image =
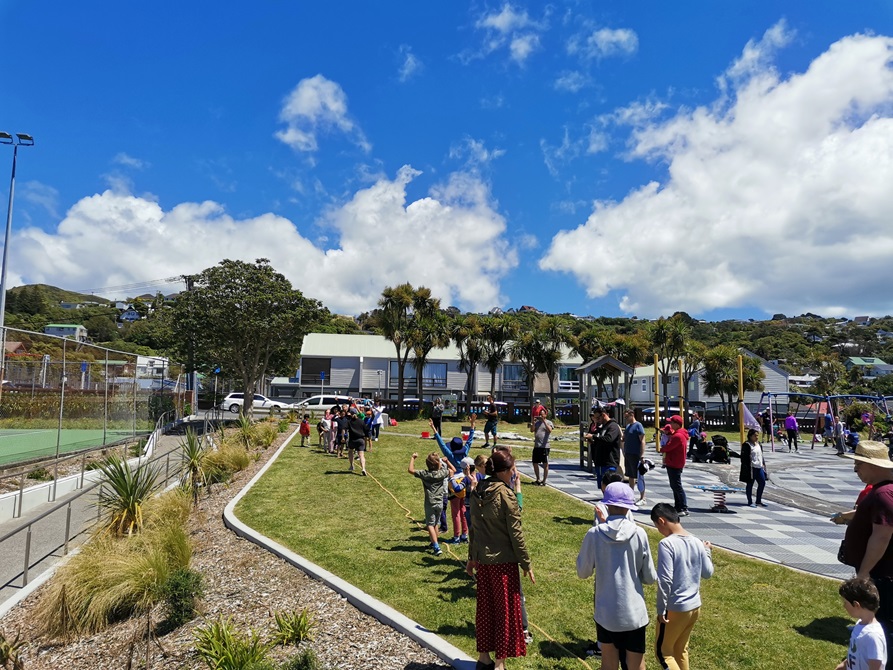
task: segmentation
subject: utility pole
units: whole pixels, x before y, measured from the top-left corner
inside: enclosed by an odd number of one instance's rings
[[[195,413],[197,409],[197,403],[195,377],[194,346],[194,331],[191,326],[188,336],[188,342],[186,372],[186,384],[187,394],[191,407],[191,412]],[[186,283],[187,291],[192,292],[194,285],[194,275],[183,275],[182,278]],[[192,307],[190,303],[190,324],[192,315]]]

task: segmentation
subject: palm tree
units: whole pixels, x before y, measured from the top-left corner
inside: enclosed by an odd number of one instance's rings
[[[686,343],[681,360],[681,367],[679,371],[682,380],[683,388],[689,389],[691,381],[704,366],[704,360],[708,350],[707,346],[700,342],[695,340],[691,340]],[[684,411],[684,407],[680,407],[680,411]],[[677,369],[680,367],[678,364]]]
[[[484,362],[491,376],[490,394],[496,397],[496,372],[507,357],[509,344],[518,335],[518,328],[517,323],[512,316],[505,314],[486,317],[483,323],[484,345]]]
[[[723,410],[723,414],[728,422],[730,411],[731,400],[737,390],[737,351],[732,345],[719,345],[706,352],[704,359],[704,372],[705,394],[719,396]]]
[[[551,415],[555,417],[555,382],[559,372],[560,363],[564,358],[563,347],[573,341],[567,323],[559,317],[553,316],[548,316],[540,320],[536,330],[536,335],[541,341],[543,352],[541,360],[541,368],[546,374],[549,380],[550,392],[550,405]]]
[[[676,361],[682,356],[691,333],[691,327],[679,316],[674,316],[668,319],[662,317],[649,325],[647,332],[653,352],[657,354],[659,359],[659,369],[663,390],[664,399],[668,398],[669,375],[672,368],[677,365]]]
[[[509,347],[509,354],[512,360],[520,364],[523,369],[528,389],[528,400],[531,407],[533,406],[535,378],[540,369],[544,356],[544,352],[541,339],[533,332],[527,331],[520,334],[517,339],[513,340]]]
[[[451,336],[457,347],[460,355],[459,364],[459,369],[467,373],[465,402],[470,403],[474,392],[475,382],[475,373],[484,356],[484,339],[482,323],[476,315],[457,316],[453,322],[451,329]]]
[[[624,400],[629,407],[630,399],[630,391],[632,383],[635,377],[635,372],[637,367],[645,364],[648,353],[648,342],[642,334],[638,333],[627,335],[618,334],[614,339],[613,346],[614,351],[613,354],[616,359],[632,368],[633,372],[628,378],[624,390]]]
[[[430,289],[424,287],[414,288],[409,282],[393,287],[386,287],[379,302],[380,311],[378,317],[378,322],[385,338],[394,343],[397,355],[398,371],[398,407],[403,408],[405,367],[412,349],[411,332],[415,312],[420,309],[425,312],[433,301]]]
[[[608,353],[608,345],[613,336],[611,332],[598,326],[594,326],[571,338],[570,342],[571,350],[582,358],[585,364]],[[591,375],[596,383],[596,397],[602,397],[603,388],[605,377],[605,371],[601,368]]]
[[[447,347],[450,341],[448,318],[439,309],[439,300],[434,299],[430,305],[421,305],[421,310],[415,312],[412,325],[409,331],[409,339],[414,356],[410,362],[416,372],[418,399],[422,400],[424,383],[423,374],[430,352],[435,348]],[[429,309],[433,307],[435,311],[429,313]]]

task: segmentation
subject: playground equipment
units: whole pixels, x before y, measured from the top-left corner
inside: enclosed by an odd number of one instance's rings
[[[818,435],[824,427],[822,424],[824,415],[829,414],[832,420],[832,424],[836,424],[836,418],[840,413],[840,404],[858,400],[862,400],[872,403],[886,418],[890,416],[887,399],[893,400],[893,396],[889,397],[858,394],[836,394],[824,396],[800,392],[764,392],[761,397],[757,413],[762,413],[763,404],[766,399],[769,413],[770,425],[775,426],[775,418],[778,414],[777,403],[773,411],[773,397],[815,398],[817,402],[807,405],[805,416],[799,417],[805,424],[814,408],[816,414],[813,423],[813,430],[810,448],[814,448]],[[874,421],[874,413],[870,413],[867,418],[863,416],[863,421],[873,429]],[[774,452],[775,439],[773,429],[770,433],[771,450]],[[801,406],[799,402],[794,412],[796,416],[799,412]],[[790,411],[789,406],[785,411]]]

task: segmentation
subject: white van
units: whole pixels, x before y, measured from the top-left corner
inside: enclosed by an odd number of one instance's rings
[[[351,401],[350,397],[337,395],[316,395],[298,402],[293,405],[293,409],[301,416],[305,413],[313,415],[320,415],[335,405],[340,405],[349,404]]]

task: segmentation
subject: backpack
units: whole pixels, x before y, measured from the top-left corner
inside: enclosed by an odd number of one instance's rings
[[[458,473],[449,479],[448,485],[448,489],[451,497],[464,498],[466,494],[466,490],[467,482],[464,473]]]

